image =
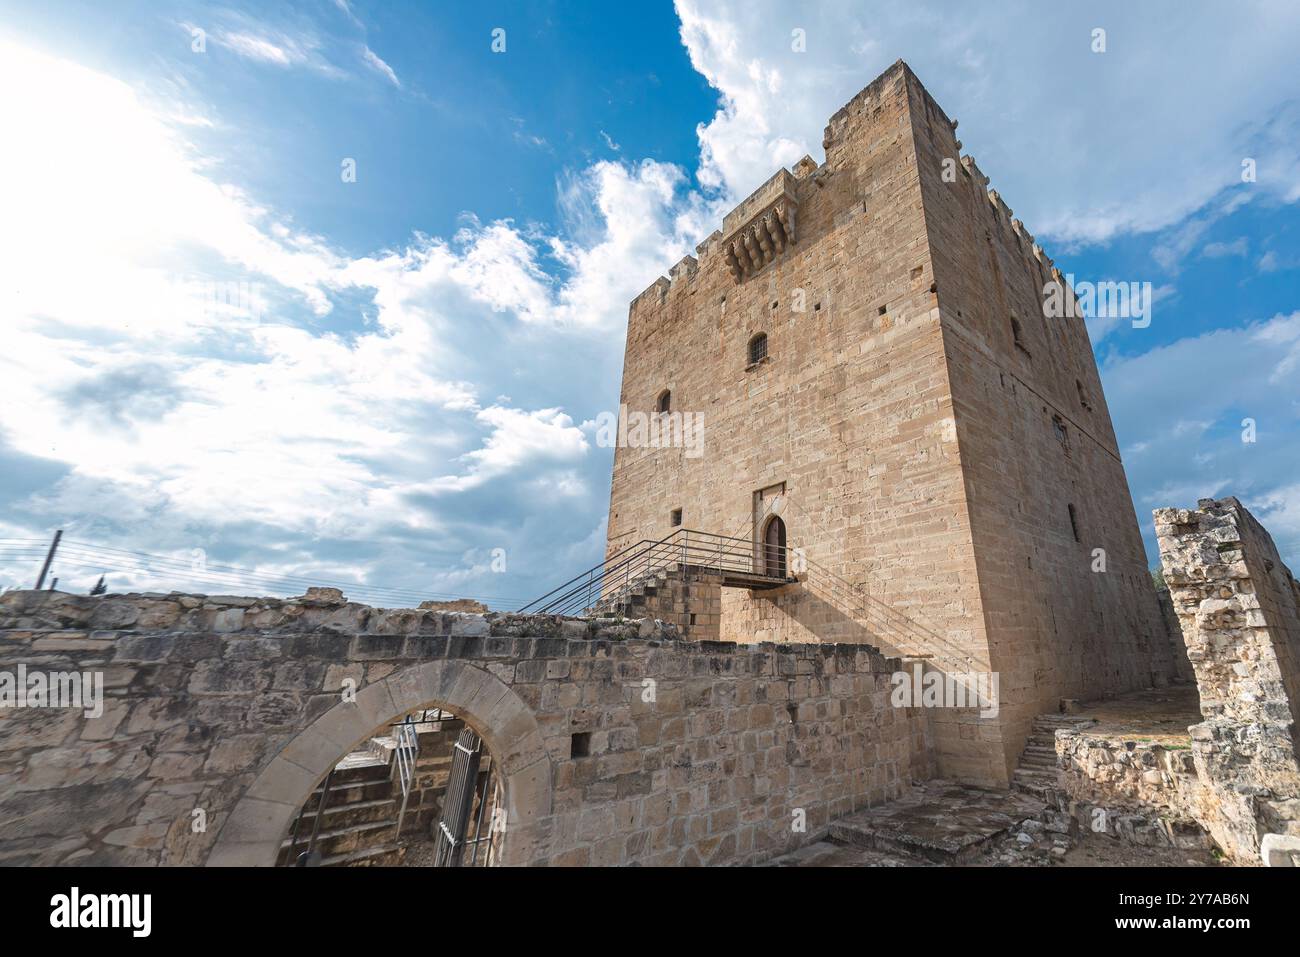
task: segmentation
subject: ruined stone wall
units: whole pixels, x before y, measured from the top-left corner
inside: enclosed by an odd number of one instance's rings
[[[1173,673],[1172,659],[1146,564],[1140,533],[1085,324],[1081,318],[1044,319],[1044,287],[1055,276],[1051,262],[969,157],[962,158],[954,123],[922,88],[912,116],[928,246],[932,260],[961,462],[980,587],[980,602],[993,669],[1001,674],[1003,741],[1008,766],[1015,762],[1036,713],[1054,711],[1059,697],[1089,699],[1165,683]],[[1104,549],[1105,571],[1094,570],[1098,549]]]
[[[790,546],[803,548],[809,564],[800,584],[768,593],[724,589],[721,634],[725,640],[860,641],[897,653],[931,653],[963,671],[990,669],[961,473],[923,216],[910,114],[920,94],[915,77],[899,62],[831,118],[825,133],[826,163],[803,160],[790,175],[782,171],[725,220],[724,229],[635,300],[630,311],[621,400],[631,410],[651,411],[663,390],[670,390],[673,410],[703,413],[705,442],[698,458],[687,449],[617,448],[607,542],[610,553],[640,539],[658,540],[672,532],[671,514],[681,508],[683,526],[745,538],[758,535],[764,514],[779,496]],[[981,783],[1005,783],[1008,775],[996,724],[950,710],[932,722],[939,773]],[[797,205],[797,242],[737,283],[728,267],[724,242],[773,190],[789,190]],[[768,335],[768,358],[749,364],[746,345],[759,331]]]
[[[1069,812],[1081,827],[1096,833],[1110,833],[1132,843],[1149,846],[1204,847],[1208,837],[1198,822],[1205,796],[1190,747],[1080,730],[1060,729],[1055,736],[1064,806],[1059,809]]]
[[[659,574],[633,586],[627,594],[613,606],[615,613],[632,618],[650,618],[673,625],[684,640],[720,641],[721,603],[721,579],[718,575],[696,569],[681,570],[676,567],[662,570]],[[773,639],[754,637],[756,641]]]
[[[677,641],[673,628],[659,624],[367,608],[324,590],[314,596],[292,600],[174,595],[82,597],[52,592],[13,592],[0,597],[0,676],[26,670],[102,673],[107,698],[99,718],[66,707],[0,708],[0,863],[14,864],[271,864],[303,800],[336,761],[384,724],[416,708],[442,707],[460,716],[482,735],[502,778],[507,819],[500,860],[514,864],[719,864],[757,861],[819,838],[832,818],[895,797],[907,782],[918,732],[910,712],[889,706],[889,676],[899,665],[862,645],[793,647]],[[357,690],[351,702],[340,692],[350,680]],[[806,830],[795,829],[796,810],[806,814]]]
[[[1200,500],[1197,509],[1157,509],[1155,519],[1164,572],[1195,674],[1204,722],[1191,728],[1197,770],[1212,789],[1212,805],[1205,811],[1207,825],[1224,851],[1241,860],[1256,860],[1265,833],[1300,835],[1300,768],[1297,764],[1297,708],[1300,704],[1300,588],[1279,556],[1270,536],[1236,498]]]
[[[1170,645],[1170,656],[1173,661],[1175,682],[1195,684],[1195,676],[1182,635],[1180,621],[1174,609],[1172,597],[1167,586],[1156,586],[1156,596]]]

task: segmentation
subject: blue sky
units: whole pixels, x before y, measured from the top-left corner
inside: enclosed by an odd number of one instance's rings
[[[1157,295],[1150,328],[1097,319],[1090,327],[1152,565],[1151,508],[1236,493],[1266,522],[1293,569],[1300,554],[1300,323],[1297,203],[1300,199],[1300,9],[1277,1],[1189,11],[1180,3],[1096,4],[1083,11],[1013,3],[972,17],[945,3],[843,3],[433,4],[324,1],[292,4],[0,2],[0,119],[9,171],[0,180],[0,317],[0,539],[42,539],[61,526],[69,539],[122,549],[120,562],[67,553],[60,587],[87,588],[104,569],[113,589],[183,585],[163,567],[133,568],[134,551],[248,567],[263,575],[344,580],[420,593],[529,599],[602,556],[611,452],[595,443],[595,417],[616,406],[627,302],[714,229],[729,208],[776,170],[819,148],[826,118],[900,56],[959,123],[965,148],[1062,269],[1080,279],[1150,282]],[[35,565],[28,551],[0,545],[0,587],[26,583]],[[1242,419],[1256,420],[1256,442],[1242,442]],[[1242,160],[1254,160],[1255,180],[1242,182]]]

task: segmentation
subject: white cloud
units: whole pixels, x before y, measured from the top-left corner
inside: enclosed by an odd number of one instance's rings
[[[221,45],[242,57],[279,66],[286,67],[307,62],[308,57],[305,51],[294,42],[282,39],[279,44],[249,33],[224,31],[215,34],[214,39]]]
[[[1248,241],[1246,237],[1242,236],[1230,242],[1215,242],[1209,243],[1202,249],[1202,255],[1208,258],[1221,258],[1233,256],[1246,256],[1248,249]]]
[[[776,0],[677,0],[682,36],[693,64],[724,97],[718,115],[698,129],[703,156],[700,181],[742,199],[776,170],[807,152],[820,160],[822,131],[829,116],[897,58],[904,57],[951,117],[959,119],[965,147],[1033,232],[1057,242],[1096,241],[1127,232],[1156,230],[1184,219],[1225,188],[1241,184],[1241,158],[1258,161],[1257,191],[1288,203],[1300,195],[1300,113],[1283,78],[1294,74],[1294,51],[1300,40],[1300,6],[1263,0],[1188,14],[1176,1],[1053,7],[1049,16],[1034,2],[1002,4],[961,17],[946,3],[930,2],[866,6],[846,0],[802,7],[796,12]],[[1108,52],[1090,52],[1091,30],[1101,22],[1107,28]],[[791,30],[797,26],[806,32],[806,53],[793,52]]]
[[[515,409],[492,406],[478,412],[477,420],[493,428],[482,447],[460,457],[469,464],[467,471],[462,475],[439,478],[430,484],[429,491],[436,493],[461,491],[474,487],[526,465],[548,460],[563,463],[576,463],[585,456],[589,448],[585,436],[568,415],[557,409],[544,409],[531,412]],[[566,486],[573,481],[572,476],[564,475],[561,484]]]
[[[586,472],[592,449],[564,410],[479,403],[479,393],[500,394],[512,368],[530,363],[536,339],[511,330],[552,329],[561,335],[618,329],[630,298],[688,249],[703,228],[698,199],[682,196],[683,171],[663,163],[600,163],[571,177],[592,219],[586,241],[562,240],[536,226],[468,218],[450,240],[414,235],[407,248],[352,260],[241,192],[210,177],[211,164],[183,139],[168,111],[151,112],[129,87],[105,75],[7,43],[0,51],[0,83],[32,93],[0,102],[0,123],[23,148],[10,152],[10,175],[0,180],[0,255],[22,281],[0,287],[0,306],[6,316],[6,348],[0,356],[0,453],[62,463],[65,476],[18,503],[22,513],[148,550],[216,535],[233,524],[261,528],[258,567],[307,568],[335,542],[391,538],[385,558],[345,566],[373,569],[407,549],[453,549],[467,567],[439,569],[434,580],[451,584],[481,572],[481,544],[499,520],[517,529],[544,518],[556,496],[599,500]],[[316,330],[316,319],[332,315],[342,294],[373,304],[372,318],[331,317],[331,333]],[[465,509],[452,503],[497,483],[490,508]],[[215,303],[201,295],[211,280],[248,293]],[[286,548],[294,557],[268,563],[267,548]],[[547,526],[537,541],[555,541]]]
[[[396,87],[400,88],[401,84],[394,70],[368,46],[363,47],[363,58],[367,65],[386,78]]]
[[[1199,498],[1236,494],[1288,545],[1293,556],[1300,550],[1300,486],[1295,485],[1296,451],[1300,438],[1300,311],[1239,327],[1216,330],[1172,342],[1136,356],[1114,357],[1101,367],[1108,404],[1121,439],[1128,476],[1142,524],[1150,534],[1150,509],[1163,506],[1189,507]],[[1245,441],[1248,419],[1253,421],[1254,441]],[[1282,516],[1274,526],[1273,515]]]

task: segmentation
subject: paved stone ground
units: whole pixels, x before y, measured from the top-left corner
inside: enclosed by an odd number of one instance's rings
[[[832,822],[829,836],[837,841],[880,851],[914,855],[941,863],[967,860],[988,849],[997,838],[1009,832],[1023,821],[1039,819],[1047,809],[1042,802],[1017,792],[976,788],[943,781],[930,781],[912,787],[898,799]]]
[[[956,866],[973,867],[1002,866],[1025,867],[1059,866],[1080,867],[1174,867],[1181,866],[1214,867],[1225,865],[1209,852],[1135,846],[1105,835],[1089,834],[1074,842],[1063,857],[1041,854],[1042,847],[1027,851],[1022,847],[999,847]],[[763,866],[794,867],[928,867],[943,866],[917,856],[884,852],[841,844],[825,840],[777,858]]]
[[[1042,803],[1015,792],[980,789],[938,780],[915,785],[900,799],[833,822],[830,838],[771,860],[765,866],[796,867],[1001,866],[1219,866],[1219,861],[1210,851],[1138,846],[1108,835],[1081,832],[1064,814],[1051,810]]]
[[[929,867],[938,866],[931,862],[911,855],[883,852],[865,848],[840,844],[827,839],[774,859],[761,866],[784,867],[909,867],[914,866]]]
[[[1190,746],[1189,727],[1202,721],[1196,686],[1188,684],[1129,693],[1105,700],[1083,703],[1079,712],[1068,716],[1080,720],[1091,719],[1097,722],[1089,732],[1121,740],[1137,740],[1173,746]]]

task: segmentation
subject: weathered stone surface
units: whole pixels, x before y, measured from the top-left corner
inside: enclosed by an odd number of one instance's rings
[[[1265,835],[1261,843],[1260,853],[1264,864],[1271,867],[1300,867],[1300,836],[1293,836],[1271,833]]]
[[[295,810],[334,762],[406,710],[441,706],[463,716],[484,738],[507,783],[508,815],[500,859],[511,863],[714,864],[754,862],[819,838],[832,817],[889,800],[912,778],[916,739],[925,740],[924,715],[889,705],[889,676],[899,665],[868,647],[774,646],[682,641],[674,624],[655,621],[368,609],[332,595],[301,599],[131,595],[101,598],[13,592],[0,596],[0,671],[41,656],[13,635],[35,618],[60,636],[59,667],[104,671],[111,692],[99,719],[64,710],[27,709],[0,716],[0,754],[8,771],[0,802],[0,861],[10,863],[148,864],[271,863]],[[118,626],[112,638],[92,637],[91,624],[110,617]],[[806,810],[808,830],[791,829],[793,808]],[[209,822],[205,831],[191,828],[196,810]],[[585,749],[574,746],[574,734],[588,734]]]
[[[615,452],[606,555],[643,540],[662,541],[679,527],[736,536],[742,556],[748,540],[760,541],[773,515],[784,523],[798,582],[768,591],[670,584],[643,602],[647,614],[725,641],[868,643],[892,655],[928,655],[943,671],[1000,673],[1000,716],[981,725],[969,711],[941,710],[930,723],[938,775],[973,783],[1005,785],[1034,719],[1064,696],[1085,700],[1164,682],[1173,674],[1169,638],[1157,603],[1099,375],[1082,317],[1044,317],[1044,291],[1055,278],[1049,261],[968,157],[962,164],[953,125],[907,65],[899,61],[837,111],[826,126],[824,164],[808,159],[776,174],[727,216],[720,231],[631,303],[620,400],[627,426]],[[767,215],[778,207],[797,212],[797,229],[788,233]],[[656,424],[659,441],[639,440],[634,415]],[[766,336],[766,355],[753,362],[747,348],[759,333]],[[700,415],[702,443],[686,436],[687,415]],[[1097,548],[1105,551],[1105,573],[1094,570]],[[671,408],[656,408],[667,391]]]
[[[1226,854],[1245,863],[1257,861],[1264,834],[1279,828],[1300,835],[1300,823],[1290,819],[1289,807],[1300,797],[1300,765],[1297,761],[1295,733],[1300,712],[1300,586],[1282,561],[1270,536],[1236,498],[1201,500],[1197,509],[1157,509],[1154,514],[1165,579],[1195,675],[1205,722],[1191,728],[1195,767],[1204,787],[1197,814]]]

